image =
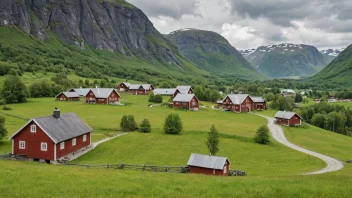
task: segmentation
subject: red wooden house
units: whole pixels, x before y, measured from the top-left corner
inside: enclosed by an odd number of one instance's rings
[[[194,92],[191,86],[177,86],[173,96],[176,97],[176,95],[180,93],[181,94],[193,94]]]
[[[275,123],[278,124],[288,126],[294,125],[295,126],[300,126],[302,118],[297,114],[294,112],[280,111],[275,114]]]
[[[21,155],[26,155],[28,159],[33,159],[36,161],[42,160],[48,162],[54,162],[66,156],[81,152],[91,145],[91,135],[92,129],[74,113],[68,113],[60,115],[60,110],[55,109],[53,115],[44,117],[33,118],[19,130],[10,138],[12,141],[12,154]]]
[[[267,106],[266,101],[264,97],[258,97],[250,96],[250,97],[253,101],[254,104],[253,109],[256,110],[265,110]]]
[[[190,173],[221,176],[228,176],[230,165],[228,158],[224,157],[211,156],[205,155],[195,154],[191,154],[187,164],[189,168]]]
[[[153,85],[149,84],[131,84],[129,88],[129,91],[133,93],[135,95],[148,95],[150,92],[154,90],[154,89]]]
[[[191,110],[199,110],[199,100],[197,98],[194,94],[177,94],[175,98],[174,96],[173,103],[173,107],[175,108],[179,108]]]
[[[124,92],[128,92],[129,90],[129,86],[130,88],[131,83],[123,82],[121,83],[117,86],[117,88],[118,90]]]
[[[56,96],[56,100],[59,101],[79,101],[80,99],[80,95],[79,97],[78,93],[74,92],[62,92]]]
[[[85,99],[86,103],[91,104],[118,104],[120,101],[121,96],[119,94],[115,89],[107,88],[96,88],[90,90],[85,97]]]
[[[254,103],[250,96],[246,94],[230,94],[226,96],[223,101],[223,108],[226,110],[237,112],[251,112],[254,108]]]

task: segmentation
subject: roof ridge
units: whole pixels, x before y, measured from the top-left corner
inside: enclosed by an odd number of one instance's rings
[[[54,115],[48,115],[46,116],[34,117],[31,119],[36,119],[50,117]],[[69,112],[67,113],[60,114],[62,115],[60,116],[68,114],[73,114],[78,115],[73,112]]]

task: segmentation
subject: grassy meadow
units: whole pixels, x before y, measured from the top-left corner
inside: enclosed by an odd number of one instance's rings
[[[49,165],[31,162],[0,161],[0,188],[1,196],[8,197],[45,197],[49,196],[58,197],[218,197],[230,196],[235,197],[346,197],[352,193],[352,189],[349,184],[352,180],[352,166],[348,163],[342,171],[322,175],[306,176],[300,176],[299,174],[317,170],[325,166],[323,161],[288,148],[272,140],[269,145],[262,145],[254,143],[252,139],[260,125],[266,124],[266,119],[250,114],[238,114],[214,110],[208,107],[201,108],[198,112],[175,110],[164,106],[148,107],[148,96],[136,96],[126,93],[122,93],[121,103],[128,103],[128,106],[89,105],[82,102],[59,102],[51,98],[29,99],[27,103],[10,105],[11,111],[2,112],[27,118],[50,115],[55,107],[59,107],[62,112],[75,112],[94,129],[93,138],[94,142],[119,132],[119,123],[123,114],[132,114],[139,123],[144,117],[149,119],[153,128],[151,133],[145,133],[133,132],[106,142],[87,154],[77,159],[72,163],[104,164],[125,163],[158,165],[181,166],[185,165],[191,153],[208,154],[205,142],[211,124],[215,124],[221,134],[219,156],[227,156],[231,161],[231,169],[247,171],[248,177],[216,177],[199,175],[170,173],[157,173],[122,170],[67,167],[60,165]],[[343,136],[309,126],[307,129],[301,128],[285,128],[286,135],[289,140],[303,147],[344,160],[352,157],[349,152],[352,148],[350,137]],[[180,115],[184,128],[183,132],[179,135],[167,135],[162,132],[163,123],[166,115],[172,112],[176,112]],[[27,121],[5,116],[9,137]],[[11,152],[11,141],[3,140],[0,144],[0,153]],[[273,116],[274,111],[262,111],[261,113],[269,116]],[[206,107],[213,104],[200,102]],[[165,96],[164,101],[169,100]]]

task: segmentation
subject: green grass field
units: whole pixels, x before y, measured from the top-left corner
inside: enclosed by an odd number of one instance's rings
[[[290,149],[274,141],[269,145],[261,145],[253,143],[252,138],[260,125],[266,124],[266,119],[250,114],[237,114],[204,108],[197,112],[174,110],[167,107],[148,107],[147,96],[134,96],[123,92],[121,102],[130,104],[126,106],[88,105],[81,102],[56,102],[53,98],[31,99],[25,104],[7,105],[14,109],[6,113],[28,118],[39,116],[50,115],[54,107],[59,107],[62,112],[75,112],[94,129],[93,136],[93,141],[97,141],[114,134],[118,133],[119,123],[122,115],[129,114],[134,115],[137,122],[145,118],[149,119],[153,128],[152,132],[147,134],[135,132],[116,138],[98,146],[95,150],[77,159],[73,163],[105,164],[124,163],[178,166],[186,165],[190,153],[208,153],[205,143],[210,124],[215,124],[221,134],[219,156],[227,156],[231,161],[231,169],[247,171],[248,177],[217,177],[187,174],[142,172],[138,171],[94,169],[87,168],[67,167],[59,165],[48,165],[30,162],[0,161],[0,188],[1,196],[6,197],[113,197],[223,197],[227,196],[236,197],[348,197],[352,192],[352,188],[349,184],[352,180],[352,166],[348,163],[343,170],[333,173],[311,176],[302,176],[298,174],[318,170],[326,165],[320,160]],[[289,140],[303,147],[344,160],[352,158],[350,151],[352,147],[350,137],[339,135],[310,126],[306,129],[302,128],[285,128],[286,135]],[[167,135],[162,132],[162,128],[165,116],[172,112],[177,112],[183,121],[184,131],[179,135]],[[26,121],[6,116],[6,127],[9,132],[9,136],[18,130]],[[11,152],[11,143],[7,140],[0,142],[0,153]],[[264,111],[260,113],[270,116],[275,111]]]

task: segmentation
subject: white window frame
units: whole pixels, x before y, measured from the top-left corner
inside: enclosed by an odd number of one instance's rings
[[[85,134],[83,137],[83,142],[86,142],[87,140],[87,136]]]
[[[73,138],[72,141],[72,146],[76,146],[76,138]]]
[[[19,149],[25,149],[26,147],[26,142],[24,141],[19,141]],[[23,143],[23,147],[22,145]]]
[[[66,149],[65,148],[65,142],[61,142],[60,145],[60,150]]]
[[[47,147],[48,149],[47,144],[48,143],[43,142],[41,144],[41,151],[47,151]],[[42,147],[45,145],[45,148]]]
[[[36,125],[31,125],[30,128],[30,132],[32,133],[36,133]]]

